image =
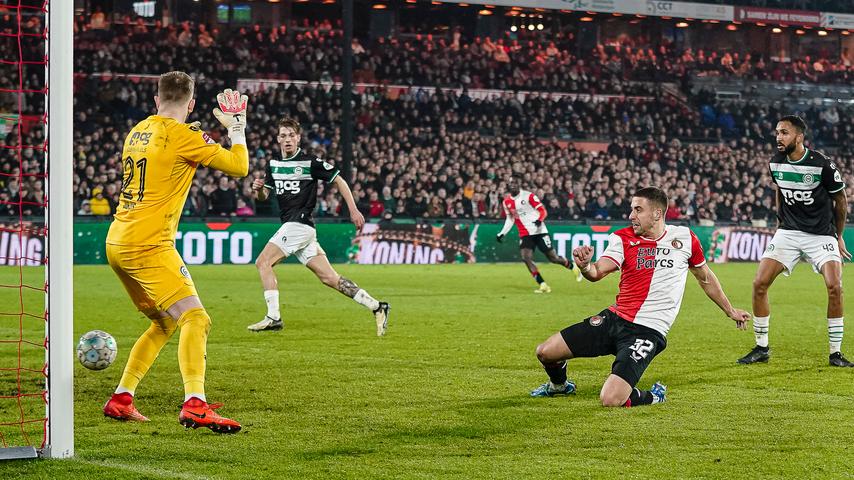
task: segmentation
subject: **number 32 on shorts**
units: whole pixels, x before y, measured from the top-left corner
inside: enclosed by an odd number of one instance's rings
[[[629,349],[632,350],[631,358],[637,362],[644,360],[654,347],[654,343],[649,340],[643,339],[636,339],[635,342]]]

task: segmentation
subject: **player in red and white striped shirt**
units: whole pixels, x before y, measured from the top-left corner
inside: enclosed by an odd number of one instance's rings
[[[550,293],[551,289],[545,282],[533,260],[534,248],[538,248],[547,258],[552,263],[558,264],[575,271],[579,282],[582,278],[580,270],[576,268],[572,261],[557,255],[552,247],[551,240],[544,222],[547,212],[539,198],[533,193],[520,188],[520,180],[512,176],[508,183],[510,195],[506,196],[502,203],[506,219],[504,226],[495,239],[500,243],[515,223],[519,233],[520,241],[520,253],[523,261],[540,287],[534,293]]]
[[[599,260],[592,264],[593,249],[589,245],[576,248],[572,254],[586,278],[594,282],[620,269],[621,277],[616,302],[607,309],[553,335],[537,348],[537,355],[551,380],[531,392],[532,396],[542,397],[573,393],[576,385],[567,380],[566,359],[615,355],[610,375],[601,389],[600,400],[604,406],[633,406],[664,402],[666,388],[658,382],[648,391],[642,391],[635,387],[644,371],[655,356],[666,348],[665,337],[676,318],[681,304],[688,270],[693,274],[706,294],[744,331],[751,314],[731,305],[717,278],[707,265],[698,239],[687,227],[666,225],[664,219],[668,202],[666,194],[658,188],[648,187],[637,191],[631,202],[630,227],[616,231],[611,235],[607,249]]]

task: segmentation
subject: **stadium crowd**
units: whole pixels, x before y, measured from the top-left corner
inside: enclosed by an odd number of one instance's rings
[[[670,220],[735,222],[742,223],[773,218],[773,197],[764,163],[772,152],[767,136],[758,126],[756,136],[702,143],[685,143],[672,134],[679,130],[675,123],[637,135],[610,130],[604,137],[616,138],[601,152],[581,151],[568,141],[535,138],[522,129],[495,119],[484,113],[471,116],[478,121],[463,121],[460,97],[446,92],[429,94],[417,89],[390,99],[377,89],[368,89],[356,96],[357,127],[352,182],[359,209],[372,218],[389,213],[396,217],[500,218],[506,179],[513,173],[522,175],[524,184],[543,199],[552,219],[588,221],[626,218],[631,191],[638,185],[658,183],[673,193],[674,201],[668,213]],[[276,214],[272,203],[255,203],[249,187],[252,178],[262,177],[266,163],[277,154],[276,123],[281,115],[295,116],[304,126],[304,146],[318,156],[340,163],[338,124],[340,106],[337,93],[323,88],[293,85],[275,87],[253,96],[248,139],[251,155],[251,174],[244,180],[234,180],[214,171],[199,169],[185,207],[186,216],[240,216]],[[92,79],[96,84],[81,90],[90,94],[77,95],[75,188],[79,215],[102,215],[114,210],[121,185],[120,154],[124,131],[147,114],[149,100],[154,94],[155,83]],[[317,217],[347,217],[337,191],[320,189]],[[199,84],[199,113],[192,116],[208,128],[215,126],[208,116],[216,84]],[[854,171],[854,157],[849,153],[835,157],[845,171]],[[767,122],[779,112],[765,112],[757,117]],[[38,129],[27,142],[38,141]],[[27,195],[36,195],[36,189],[27,187]]]
[[[529,39],[464,41],[458,34],[447,39],[413,35],[398,39],[354,40],[357,81],[448,86],[453,89],[364,87],[355,96],[355,163],[350,177],[359,208],[370,217],[500,218],[506,179],[513,173],[523,175],[523,184],[541,196],[552,219],[591,221],[626,218],[631,191],[638,185],[658,184],[674,194],[669,220],[745,222],[773,219],[773,192],[763,164],[772,153],[769,137],[777,117],[790,112],[754,101],[720,102],[703,92],[684,101],[638,80],[655,80],[697,71],[785,79],[762,61],[736,55],[721,64],[722,56],[684,51],[677,55],[669,47],[601,46],[584,58],[576,57],[573,33],[566,32],[547,45]],[[285,114],[301,120],[305,147],[340,165],[339,132],[341,101],[336,91],[316,82],[333,80],[340,64],[340,32],[330,24],[294,25],[267,32],[258,27],[229,34],[187,24],[165,28],[130,22],[107,29],[94,29],[80,21],[76,56],[74,209],[80,215],[108,215],[115,210],[121,185],[121,151],[124,135],[134,123],[151,114],[156,84],[147,80],[91,75],[104,72],[153,73],[179,68],[196,73],[198,106],[189,121],[199,120],[218,139],[223,137],[208,114],[217,89],[242,77],[296,78],[315,82],[311,85],[281,84],[252,95],[249,124],[250,176],[238,181],[205,169],[198,171],[185,206],[185,216],[243,216],[276,214],[272,202],[255,203],[249,186],[276,154],[276,122]],[[19,201],[24,214],[40,215],[44,201],[43,164],[39,160],[44,139],[40,128],[31,128],[18,146],[16,130],[10,130],[0,150],[0,196],[0,214],[18,215]],[[854,154],[845,143],[853,135],[854,108],[806,110],[811,145],[844,147],[835,158],[845,172],[854,172]],[[345,206],[333,188],[320,187],[317,217],[346,217]],[[527,94],[503,92],[483,98],[469,94],[476,86],[535,91]],[[572,140],[603,140],[608,148],[601,152],[578,150]],[[834,64],[822,71],[851,76],[851,66]],[[809,70],[811,63],[806,58],[784,68]],[[14,85],[19,79],[11,74],[0,77],[0,85]],[[24,111],[37,112],[41,106],[24,102]],[[38,77],[25,75],[23,84],[38,83]],[[838,80],[825,75],[815,81]]]
[[[644,36],[625,36],[589,51],[581,51],[573,28],[548,32],[531,31],[507,32],[501,38],[477,37],[468,40],[458,30],[447,36],[417,33],[400,34],[387,38],[355,38],[352,43],[354,58],[354,78],[356,82],[431,86],[604,93],[635,95],[652,93],[654,87],[646,82],[683,81],[693,75],[709,75],[773,81],[851,84],[854,80],[854,58],[796,58],[789,62],[777,61],[751,53],[748,46],[730,51],[720,51],[687,48],[677,49],[673,43],[657,43]],[[179,65],[190,71],[216,76],[226,82],[235,80],[238,76],[299,79],[317,81],[339,80],[342,61],[341,30],[328,23],[282,26],[273,29],[257,26],[221,32],[216,28],[189,24],[148,27],[140,21],[133,23],[129,20],[99,34],[82,34],[76,45],[75,68],[80,73],[110,72],[117,73],[139,73],[149,71],[165,71]]]

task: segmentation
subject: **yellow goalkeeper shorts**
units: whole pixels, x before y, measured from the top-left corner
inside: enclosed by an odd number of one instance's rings
[[[198,295],[192,279],[181,257],[172,245],[150,246],[122,246],[107,244],[106,254],[109,263],[121,281],[136,307],[145,314],[150,314],[157,310],[165,311],[177,301],[187,297]]]

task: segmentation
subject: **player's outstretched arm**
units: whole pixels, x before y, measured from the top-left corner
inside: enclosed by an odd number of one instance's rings
[[[619,266],[613,261],[607,258],[600,258],[597,262],[592,262],[594,251],[593,247],[589,246],[579,246],[573,252],[573,257],[576,264],[581,270],[583,276],[591,282],[595,282],[600,280],[613,272],[618,270]]]
[[[508,212],[505,219],[505,223],[503,227],[500,232],[496,235],[496,239],[500,244],[508,232],[509,232],[513,225],[513,220],[509,212]]]
[[[507,205],[502,202],[502,207],[505,214],[505,222],[503,227],[500,232],[496,236],[496,241],[501,243],[506,235],[512,227],[514,223],[513,219],[513,215]]]
[[[364,216],[359,211],[357,207],[352,193],[346,181],[339,175],[332,181],[338,188],[338,189],[345,201],[349,210],[352,223],[359,229],[365,224]]]
[[[717,304],[727,315],[731,319],[736,322],[736,327],[744,331],[751,317],[749,313],[743,310],[733,307],[723,290],[721,285],[717,277],[706,263],[698,267],[692,267],[690,270],[697,280],[700,286],[709,298]]]
[[[852,260],[852,254],[847,250],[843,235],[847,219],[847,207],[848,207],[846,190],[843,188],[837,192],[832,194],[832,198],[834,203],[834,218],[838,239],[838,245],[840,254],[843,258],[843,260]]]
[[[239,178],[245,177],[248,173],[249,167],[249,162],[248,151],[245,145],[235,144],[231,150],[222,149],[210,158],[210,162],[205,165],[218,170],[232,177]]]

